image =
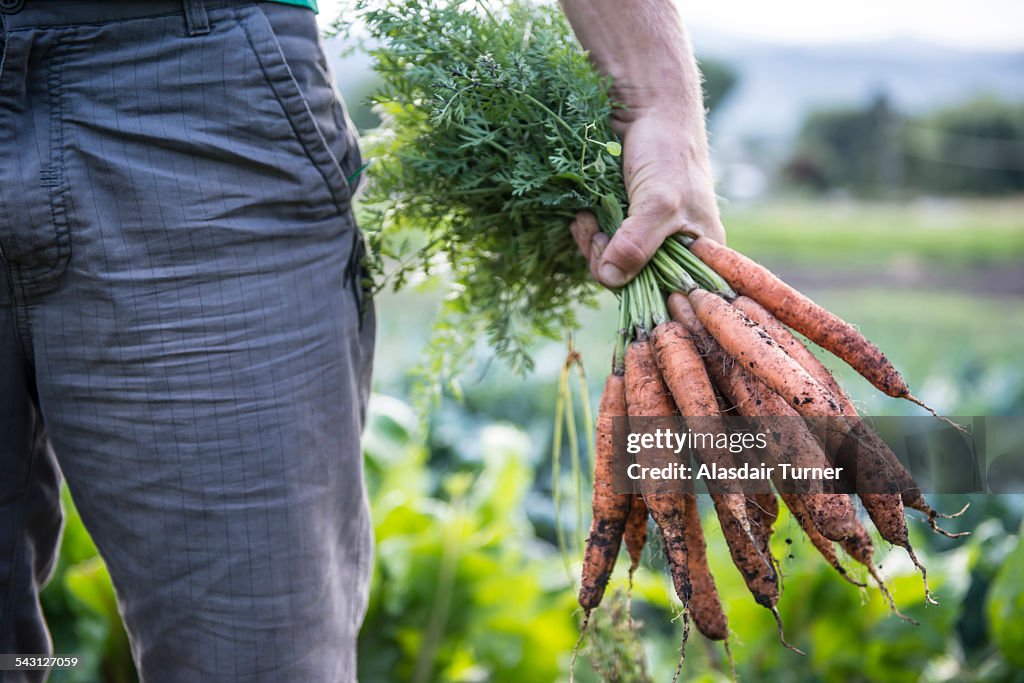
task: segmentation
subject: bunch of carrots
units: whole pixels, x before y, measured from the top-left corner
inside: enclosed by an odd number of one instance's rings
[[[357,0],[350,37],[366,34],[379,83],[372,96],[383,123],[363,146],[371,164],[359,218],[371,242],[366,267],[382,286],[398,287],[443,268],[451,280],[421,375],[434,383],[457,375],[481,339],[515,368],[529,369],[531,344],[576,326],[575,309],[592,298],[594,283],[566,225],[582,210],[594,211],[601,230],[613,235],[628,213],[621,143],[609,122],[617,106],[609,92],[610,81],[594,69],[555,3],[526,0]],[[937,532],[939,514],[926,503],[913,479],[881,439],[860,421],[849,398],[793,330],[847,362],[887,395],[920,403],[886,357],[854,328],[737,252],[708,239],[677,236],[667,240],[637,277],[620,291],[620,333],[598,418],[592,529],[586,546],[580,602],[587,616],[599,605],[624,539],[635,570],[646,540],[649,516],[661,531],[675,590],[698,629],[711,639],[726,640],[729,630],[708,564],[694,490],[619,492],[613,486],[613,423],[679,415],[714,421],[728,416],[796,418],[769,443],[769,456],[803,467],[844,466],[846,490],[854,491],[885,541],[904,547],[925,577],[908,539],[904,507],[921,511]],[[731,554],[756,601],[778,616],[779,576],[768,545],[778,506],[774,493],[746,493],[728,482],[709,493]],[[864,566],[896,609],[874,564],[872,540],[856,515],[852,497],[812,481],[796,492],[777,485],[785,504],[826,561],[845,576],[834,543]],[[819,439],[808,429],[796,429],[808,417],[825,419],[836,438]],[[697,458],[727,466],[734,454],[709,448]]]
[[[794,417],[768,441],[768,458],[803,467],[829,467],[842,463],[846,487],[856,492],[882,539],[905,549],[923,577],[926,601],[934,603],[924,568],[910,544],[904,511],[907,506],[924,514],[933,531],[957,538],[937,525],[937,518],[959,516],[940,514],[926,502],[912,477],[883,440],[860,420],[852,402],[827,369],[795,334],[794,330],[846,362],[885,394],[922,404],[883,353],[850,324],[820,306],[748,257],[708,238],[670,238],[654,261],[620,293],[620,335],[598,413],[593,500],[593,520],[586,546],[579,602],[585,613],[584,630],[592,610],[599,605],[624,540],[631,560],[630,577],[637,568],[647,535],[647,519],[652,517],[660,531],[675,592],[684,605],[684,648],[690,620],[705,637],[728,644],[728,623],[706,558],[706,545],[694,489],[618,492],[613,485],[613,419],[629,418],[631,429],[642,430],[648,418],[693,417],[712,423],[731,413],[747,418]],[[779,573],[768,544],[779,507],[774,493],[747,493],[727,484],[708,490],[732,559],[756,602],[774,613],[782,644],[799,652],[785,641],[777,605],[780,595]],[[863,587],[840,563],[835,544],[864,567],[878,585],[893,612],[904,619],[873,562],[874,547],[849,494],[825,491],[821,481],[810,480],[799,493],[775,480],[784,503],[822,557],[850,583]],[[820,441],[800,418],[825,418],[839,438]],[[709,448],[695,454],[702,461],[728,465],[733,457],[728,451]],[[683,254],[689,269],[667,267],[662,253]],[[687,271],[698,268],[714,289],[700,287]],[[636,455],[638,464],[656,466],[650,451]]]

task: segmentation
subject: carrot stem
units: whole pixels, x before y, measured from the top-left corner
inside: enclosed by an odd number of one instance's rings
[[[724,279],[687,248],[674,239],[669,239],[663,244],[663,249],[669,254],[700,282],[705,288],[722,295],[731,300],[737,296],[735,292]]]
[[[652,327],[654,327],[668,321],[669,315],[654,272],[651,268],[645,268],[640,275],[645,278],[646,290],[649,298],[652,317]]]
[[[638,284],[635,280],[630,282],[624,290],[629,292],[628,299],[630,326],[633,332],[631,336],[635,339],[646,338],[646,334],[643,324],[643,299],[642,292]]]
[[[612,372],[620,376],[624,374],[625,368],[625,360],[626,348],[630,339],[630,290],[628,287],[621,290],[619,313],[619,322],[613,358]]]

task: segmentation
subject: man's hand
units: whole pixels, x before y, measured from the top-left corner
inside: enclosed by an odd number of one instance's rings
[[[670,234],[683,233],[725,241],[725,231],[720,221],[708,156],[700,76],[673,0],[639,0],[626,4],[616,0],[562,0],[562,5],[583,46],[588,49],[599,70],[613,78],[612,98],[627,107],[617,112],[613,126],[623,141],[623,166],[629,202],[629,214],[612,239],[600,231],[592,213],[580,213],[570,228],[596,279],[608,287],[621,287],[634,277]]]
[[[621,287],[640,271],[667,237],[675,233],[706,236],[721,242],[725,242],[725,233],[719,217],[712,179],[707,165],[706,152],[693,148],[692,142],[686,139],[687,132],[670,113],[664,116],[642,114],[629,124],[624,136],[623,159],[626,186],[629,198],[629,215],[612,238],[600,231],[595,217],[590,212],[581,212],[570,227],[582,253],[589,259],[593,277],[608,287]]]

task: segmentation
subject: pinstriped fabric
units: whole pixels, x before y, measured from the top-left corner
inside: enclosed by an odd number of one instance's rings
[[[0,81],[0,157],[16,161],[0,165],[0,231],[6,299],[0,299],[0,395],[7,409],[0,413],[0,652],[43,651],[47,645],[34,596],[54,554],[56,476],[48,446],[54,451],[81,513],[109,567],[144,681],[354,681],[356,635],[365,609],[371,541],[358,441],[372,360],[374,316],[360,317],[357,297],[361,240],[351,215],[347,177],[361,161],[325,65],[312,13],[279,3],[209,3],[209,34],[190,36],[181,12],[138,17],[129,18],[37,28],[24,20],[5,34],[8,55]]]

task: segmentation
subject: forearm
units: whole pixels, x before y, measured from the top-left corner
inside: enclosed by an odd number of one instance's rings
[[[680,232],[724,242],[725,234],[720,220],[709,159],[701,78],[674,0],[559,0],[575,32],[597,68],[612,79],[612,98],[624,107],[615,110],[612,125],[623,140],[623,173],[629,200],[629,214],[611,238],[599,233],[598,223],[590,213],[582,211],[571,228],[583,254],[590,259],[593,276],[608,287],[621,287],[637,274],[668,236]]]
[[[613,82],[612,96],[628,108],[617,117],[626,123],[640,113],[666,114],[685,121],[703,134],[704,124],[704,111],[700,77],[691,47],[674,1],[667,0],[560,0],[563,9],[583,47],[589,51],[592,60],[601,72],[611,77]]]

